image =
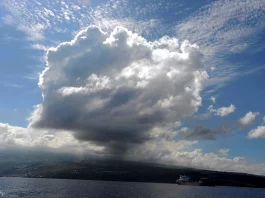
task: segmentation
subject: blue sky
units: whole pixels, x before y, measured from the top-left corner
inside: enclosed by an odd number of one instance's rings
[[[46,67],[46,52],[49,48],[57,46],[63,42],[72,40],[77,33],[90,25],[95,25],[108,34],[112,33],[116,26],[122,26],[144,38],[148,41],[153,42],[164,36],[178,39],[181,44],[185,39],[199,46],[202,54],[205,70],[208,74],[207,80],[203,81],[203,88],[199,91],[199,95],[202,99],[198,108],[185,118],[176,117],[176,121],[181,122],[181,126],[173,127],[170,131],[174,129],[178,135],[171,140],[177,146],[186,148],[175,153],[174,146],[170,152],[175,154],[161,158],[162,162],[169,158],[174,158],[182,152],[193,156],[193,151],[205,156],[206,160],[192,166],[214,169],[205,165],[209,154],[214,159],[234,164],[226,167],[218,167],[222,170],[231,170],[236,171],[240,162],[238,157],[245,158],[243,164],[248,164],[238,171],[259,174],[265,174],[264,140],[265,134],[265,106],[264,102],[265,96],[264,86],[265,82],[265,39],[264,35],[265,29],[265,0],[243,1],[239,0],[211,1],[182,1],[170,0],[132,1],[128,0],[108,1],[101,0],[75,1],[43,1],[11,0],[0,3],[0,40],[1,44],[0,49],[0,86],[2,93],[0,99],[0,123],[8,123],[8,129],[2,129],[2,134],[9,133],[16,134],[16,130],[29,134],[35,130],[46,130],[40,133],[44,137],[51,135],[57,139],[45,146],[57,148],[64,144],[63,134],[56,136],[59,125],[45,125],[44,115],[40,115],[41,119],[40,124],[34,119],[34,110],[39,109],[35,105],[42,104],[44,109],[47,102],[43,100],[42,94],[47,94],[43,87],[38,87],[39,75]],[[94,147],[108,147],[102,143],[98,144],[92,141]],[[73,131],[72,143],[80,140]],[[31,138],[26,140],[20,138],[20,141],[35,141],[35,133]],[[69,130],[80,130],[72,125]],[[159,152],[150,156],[163,156]],[[253,171],[256,167],[260,167],[260,172]],[[199,132],[195,130],[197,126],[202,126]],[[18,146],[17,139],[14,139],[14,146]],[[182,163],[176,159],[169,162]],[[79,145],[78,150],[87,150]],[[217,127],[227,126],[226,130]],[[34,142],[33,148],[40,145]],[[60,131],[69,129],[59,127]],[[215,97],[215,102],[209,99]],[[150,148],[143,147],[149,152]],[[36,129],[30,127],[37,125]],[[132,149],[132,153],[138,151]],[[47,95],[46,99],[52,97]],[[57,51],[61,51],[58,46]]]

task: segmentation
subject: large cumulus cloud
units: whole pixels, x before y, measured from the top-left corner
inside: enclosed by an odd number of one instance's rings
[[[203,87],[203,83],[208,77],[202,61],[202,55],[196,45],[185,41],[180,44],[176,38],[164,37],[158,40],[150,42],[122,27],[117,27],[109,34],[95,26],[91,26],[77,34],[72,41],[62,43],[55,48],[49,49],[47,53],[47,66],[40,76],[39,85],[42,90],[43,102],[36,107],[30,119],[30,127],[37,128],[68,130],[72,132],[78,140],[89,141],[105,146],[111,152],[124,152],[131,146],[148,141],[153,138],[152,131],[159,126],[168,127],[174,127],[175,123],[197,111],[201,103],[200,91]]]

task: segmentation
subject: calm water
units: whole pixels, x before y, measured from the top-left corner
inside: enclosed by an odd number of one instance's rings
[[[258,198],[265,198],[265,189],[238,188],[232,187],[212,187],[180,186],[173,184],[164,184],[142,183],[116,182],[94,181],[70,180],[48,179],[39,179],[17,178],[0,178],[0,192],[2,197],[28,197],[37,198],[42,197],[55,198],[65,198],[72,197],[76,198],[80,197],[99,198],[104,197],[109,198],[114,197],[122,198],[120,197],[131,198],[147,198],[149,197],[156,198],[198,198],[247,198],[253,197]]]

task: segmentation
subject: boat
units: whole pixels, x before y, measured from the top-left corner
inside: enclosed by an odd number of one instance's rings
[[[184,175],[180,175],[179,179],[175,181],[177,182],[176,183],[181,185],[190,183],[190,177]]]
[[[183,185],[198,186],[215,186],[214,181],[209,179],[209,178],[204,177],[199,180],[199,183],[198,181],[194,181],[188,176],[184,175],[180,175],[179,179],[176,180],[176,183],[179,185]]]

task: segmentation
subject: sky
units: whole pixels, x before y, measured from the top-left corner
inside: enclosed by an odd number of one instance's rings
[[[127,160],[145,161],[214,170],[242,172],[260,175],[265,175],[264,139],[265,135],[265,55],[265,0],[206,0],[202,1],[158,0],[75,0],[68,1],[40,0],[10,0],[0,2],[0,86],[1,90],[0,105],[0,149],[45,149],[85,155],[102,156],[117,156]]]

